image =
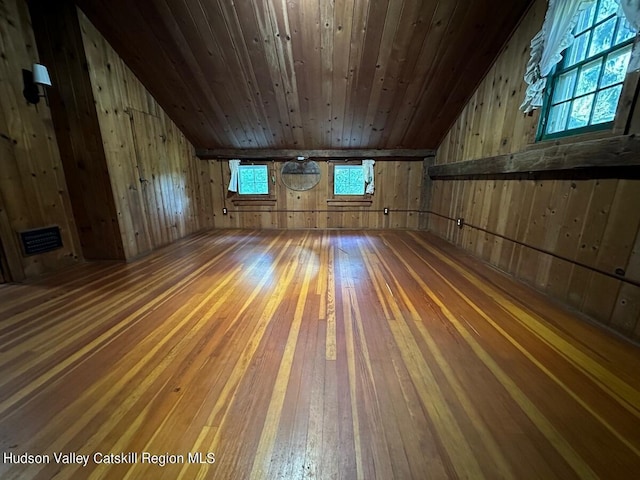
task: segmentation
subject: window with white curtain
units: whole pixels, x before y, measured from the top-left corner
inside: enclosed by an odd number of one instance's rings
[[[582,133],[611,127],[615,116],[632,49],[635,32],[623,15],[618,15],[619,7],[617,0],[594,0],[578,13],[572,32],[573,40],[562,55],[562,60],[558,63],[546,82],[538,134],[538,139],[547,139],[570,134]]]

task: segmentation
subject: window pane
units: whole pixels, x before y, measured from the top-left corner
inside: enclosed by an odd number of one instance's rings
[[[622,90],[622,85],[617,85],[617,86],[600,91],[597,96],[593,115],[592,124],[596,124],[610,122],[614,120],[619,98]]]
[[[241,185],[243,184],[247,185],[254,182],[254,174],[250,167],[246,167],[240,166],[239,169],[239,181]]]
[[[554,87],[553,97],[552,101],[554,104],[562,102],[571,98],[573,95],[578,70],[575,69],[559,76],[557,81]]]
[[[364,171],[362,165],[336,165],[334,168],[334,195],[364,195]]]
[[[547,134],[557,133],[555,132],[563,131],[566,127],[567,118],[569,113],[570,102],[566,102],[552,107],[549,112],[547,128]]]
[[[591,26],[595,11],[595,2],[587,9],[583,11],[579,14],[577,23],[575,29],[575,33],[580,33],[582,32]]]
[[[586,32],[576,38],[567,51],[566,56],[565,66],[569,67],[585,59],[590,35],[590,32]]]
[[[609,49],[612,45],[612,41],[615,30],[617,19],[614,17],[595,28],[592,37],[592,42],[589,51],[589,57]]]
[[[563,61],[558,66],[547,85],[551,90],[544,100],[546,116],[541,122],[543,129],[542,138],[547,135],[556,136],[565,132],[581,131],[585,127],[600,125],[601,129],[614,120],[623,84],[625,80],[632,49],[631,43],[635,34],[625,19],[618,15],[620,0],[592,0],[588,8],[579,12],[573,34],[575,38],[571,46],[566,50]]]
[[[580,97],[573,102],[569,121],[568,125],[568,129],[580,128],[588,125],[594,97],[594,93],[584,97]]]
[[[623,82],[626,74],[627,67],[631,53],[631,46],[628,46],[609,55],[606,61],[600,87],[606,87],[614,84]]]
[[[258,166],[261,167],[265,167],[263,168],[258,168],[254,169],[255,177],[255,181],[258,183],[267,183],[268,174],[266,166]]]
[[[239,189],[238,193],[242,195],[257,195],[268,194],[268,169],[266,165],[239,165]]]
[[[581,70],[579,74],[578,83],[575,95],[578,96],[595,91],[597,89],[602,61],[601,57],[596,60],[585,65]]]
[[[602,0],[598,9],[598,14],[596,20],[598,22],[616,13],[618,9],[618,5],[615,0]]]

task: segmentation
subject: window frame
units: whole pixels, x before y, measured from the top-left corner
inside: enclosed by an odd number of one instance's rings
[[[569,67],[565,67],[568,52],[570,47],[563,52],[563,58],[554,68],[548,78],[547,87],[544,92],[543,104],[541,109],[535,138],[536,142],[559,139],[581,135],[610,131],[614,129],[618,121],[618,116],[620,112],[620,107],[624,97],[626,84],[629,77],[626,71],[622,82],[616,83],[600,89],[600,84],[604,70],[604,65],[601,65],[596,90],[583,95],[575,95],[579,80],[582,67],[601,58],[603,64],[612,53],[629,47],[633,48],[637,34],[618,44],[573,64]],[[549,115],[552,107],[552,98],[559,79],[562,75],[575,69],[578,69],[572,95],[569,98],[569,103],[578,98],[592,94],[596,95],[603,90],[619,85],[621,89],[614,117],[611,121],[583,126],[551,133],[545,133],[549,119]],[[607,22],[612,18],[617,18],[616,27],[613,34],[614,38],[625,20],[616,12],[596,22],[597,10],[604,0],[597,0],[594,6],[595,10],[593,23],[579,33],[591,31],[590,37],[585,48],[588,52],[592,44],[593,38],[593,30]],[[592,104],[590,114],[590,122],[593,116],[594,104]],[[568,122],[570,117],[566,117]]]
[[[364,179],[364,173],[362,163],[358,164],[340,163],[342,164],[335,164],[333,167],[333,173],[332,177],[333,181],[333,195],[337,197],[339,196],[350,197],[350,198],[357,197],[361,197],[365,195],[366,189],[366,183]],[[335,179],[338,169],[343,168],[347,168],[347,171],[353,170],[359,166],[361,171],[362,177],[362,182],[361,189],[362,193],[347,193],[337,194],[335,191],[336,184]]]
[[[232,202],[235,206],[272,206],[276,204],[275,187],[273,180],[275,177],[274,161],[264,161],[260,160],[254,161],[246,161],[242,160],[239,167],[254,165],[265,165],[267,168],[268,182],[268,194],[240,194],[240,178],[238,178],[238,192],[228,192]]]
[[[328,178],[328,185],[329,193],[327,201],[328,206],[371,206],[372,202],[373,202],[372,195],[366,193],[366,183],[365,181],[364,189],[365,193],[362,195],[335,195],[335,166],[348,164],[355,166],[362,166],[362,160],[352,160],[346,159],[344,160],[329,161]]]
[[[268,196],[270,192],[269,183],[269,170],[268,165],[260,163],[241,163],[238,168],[238,195],[242,197],[261,197]],[[240,172],[242,168],[253,167],[260,167],[264,166],[266,170],[267,180],[266,182],[267,186],[267,193],[242,193],[242,184],[241,180],[242,176]]]

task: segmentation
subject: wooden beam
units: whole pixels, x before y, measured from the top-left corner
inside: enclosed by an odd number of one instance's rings
[[[103,141],[109,141],[107,134],[113,137],[117,135],[113,129],[100,130],[99,112],[94,105],[105,103],[102,98],[94,97],[91,78],[85,62],[94,63],[85,50],[77,8],[73,1],[66,0],[53,3],[46,0],[30,0],[29,9],[39,53],[44,64],[48,66],[56,87],[49,96],[49,104],[74,219],[76,223],[83,257],[89,260],[124,260],[123,243],[116,204]],[[112,78],[108,76],[109,92],[119,92]],[[99,82],[106,85],[108,77],[100,77]],[[117,140],[119,149],[123,141]]]
[[[4,195],[11,194],[13,201],[24,201],[24,196],[15,193],[21,191],[18,189],[12,189],[11,186],[19,182],[19,178],[17,170],[17,165],[12,144],[10,138],[4,134],[0,134],[0,157],[3,163],[3,169],[0,176],[0,258],[4,256],[3,266],[5,270],[5,280],[9,280],[19,282],[25,280],[25,274],[22,262],[21,252],[19,247],[17,233],[8,214]]]
[[[21,260],[21,253],[19,248],[16,234],[11,227],[9,219],[6,211],[1,192],[0,194],[0,262],[2,262],[2,268],[5,269],[5,281],[11,281],[20,282],[25,279],[25,275]]]
[[[432,194],[432,182],[428,172],[430,167],[433,166],[435,158],[431,157],[432,158],[425,158],[423,162],[422,179],[420,198],[420,208],[421,212],[427,212],[431,210]],[[428,230],[429,224],[430,216],[425,214],[421,214],[419,222],[420,229]]]
[[[428,169],[429,176],[433,178],[440,178],[479,175],[489,175],[576,170],[611,167],[625,167],[640,166],[640,138],[635,135],[624,135],[577,143],[557,145],[505,155],[494,156],[473,160],[433,166]]]
[[[435,157],[435,150],[429,149],[339,149],[317,150],[279,149],[196,149],[196,154],[199,158],[204,160],[209,159],[294,159],[299,156],[303,156],[306,158],[345,159],[366,158],[379,159],[390,158],[394,159],[417,160],[421,161],[426,157]]]

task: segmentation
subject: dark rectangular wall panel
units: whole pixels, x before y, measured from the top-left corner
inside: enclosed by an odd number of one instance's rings
[[[43,253],[58,249],[63,246],[60,230],[59,226],[51,226],[20,232],[20,237],[24,255],[31,255]]]

